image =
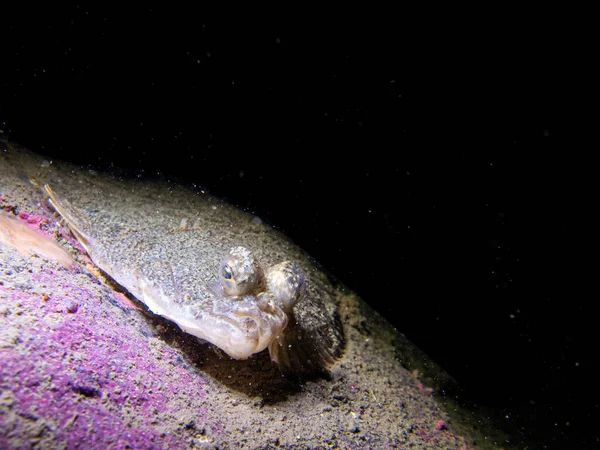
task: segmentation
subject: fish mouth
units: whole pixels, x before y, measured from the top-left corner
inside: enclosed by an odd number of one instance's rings
[[[257,353],[267,348],[285,329],[288,319],[286,314],[282,309],[266,303],[261,296],[245,296],[241,297],[228,297],[214,301],[212,310],[199,312],[195,318],[198,323],[210,322],[211,326],[191,333],[197,335],[201,334],[204,336],[198,336],[212,343],[220,348],[233,358],[238,359],[246,359],[252,354]]]
[[[144,286],[141,290],[143,301],[153,313],[165,316],[175,323],[185,332],[209,342],[218,347],[231,357],[235,359],[246,359],[252,355],[266,349],[272,341],[280,336],[287,325],[288,319],[287,314],[266,296],[262,295],[256,296],[248,295],[239,297],[223,296],[214,296],[212,300],[212,307],[205,308],[194,307],[194,301],[189,302],[185,305],[178,305],[164,294],[156,291],[148,286]],[[169,305],[168,310],[164,306]]]
[[[246,359],[251,355],[261,351],[268,346],[268,342],[264,343],[265,339],[260,336],[259,326],[253,318],[247,317],[241,317],[237,320],[227,317],[202,313],[197,315],[191,327],[179,325],[186,332],[209,342],[218,347],[234,359]]]

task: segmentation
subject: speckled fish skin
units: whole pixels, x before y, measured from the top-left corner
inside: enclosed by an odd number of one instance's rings
[[[151,311],[175,322],[185,331],[219,346],[234,358],[243,359],[268,346],[272,358],[283,370],[292,372],[320,370],[333,362],[342,353],[344,341],[336,300],[336,290],[323,272],[312,263],[308,256],[281,234],[251,215],[208,195],[165,182],[119,179],[78,169],[66,164],[56,163],[40,169],[35,182],[48,187],[49,201],[66,222],[91,257],[95,264],[147,306]],[[284,331],[257,344],[245,334],[235,312],[240,299],[214,295],[220,261],[231,248],[240,246],[250,249],[265,270],[284,261],[292,261],[306,276],[307,293],[286,316],[287,326]],[[219,331],[214,330],[214,319],[220,322]],[[215,338],[214,333],[228,335]],[[228,344],[219,345],[223,338]]]

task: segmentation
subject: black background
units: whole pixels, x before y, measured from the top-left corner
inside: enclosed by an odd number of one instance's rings
[[[568,55],[560,20],[544,15],[497,14],[481,11],[475,22],[458,11],[438,11],[438,17],[406,10],[362,13],[351,19],[334,16],[317,20],[269,11],[233,21],[185,10],[143,8],[129,11],[66,7],[25,13],[4,12],[1,20],[0,127],[3,136],[45,155],[127,176],[160,177],[198,186],[260,216],[292,238],[332,274],[355,291],[461,383],[464,397],[497,411],[507,426],[547,448],[590,448],[598,438],[596,427],[589,425],[597,414],[592,362],[595,358],[594,315],[578,289],[586,275],[578,267],[582,225],[573,187],[574,167],[565,138],[560,69]]]

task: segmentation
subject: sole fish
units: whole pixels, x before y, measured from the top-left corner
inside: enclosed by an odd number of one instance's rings
[[[213,344],[233,358],[244,359],[267,348],[272,359],[286,372],[322,370],[340,356],[344,342],[336,298],[339,294],[327,277],[304,253],[281,234],[255,217],[204,193],[163,182],[120,179],[79,170],[66,165],[54,164],[41,173],[40,180],[52,206],[63,218],[95,264],[155,313],[173,321],[184,331]]]

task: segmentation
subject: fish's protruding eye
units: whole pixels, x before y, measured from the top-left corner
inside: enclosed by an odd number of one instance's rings
[[[307,284],[303,273],[296,265],[288,261],[286,261],[270,268],[266,275],[267,289],[279,300],[286,311],[290,311],[296,303],[302,299],[305,295],[307,290]]]
[[[240,296],[250,294],[257,290],[263,282],[264,273],[258,262],[254,257],[250,251],[243,247],[236,247],[231,249],[227,256],[222,260],[220,268],[220,282],[225,294],[229,296]]]
[[[230,280],[233,278],[233,274],[231,268],[228,266],[230,265],[225,264],[223,267],[222,271],[222,275],[225,280]]]

